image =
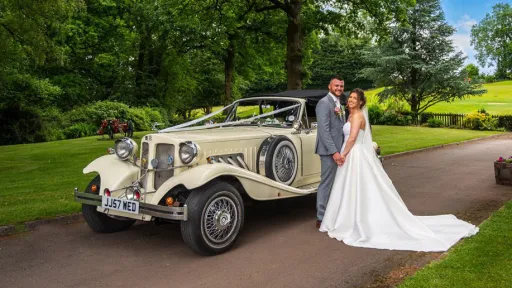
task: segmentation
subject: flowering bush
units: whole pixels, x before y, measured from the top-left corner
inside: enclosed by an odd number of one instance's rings
[[[472,112],[467,115],[464,119],[464,124],[465,128],[468,128],[474,130],[497,130],[498,128],[498,120],[491,117],[483,113]]]
[[[512,156],[508,156],[510,157],[506,159],[503,157],[499,157],[497,161],[497,162],[512,163]]]

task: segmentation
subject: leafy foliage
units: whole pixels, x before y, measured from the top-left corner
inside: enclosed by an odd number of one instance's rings
[[[479,77],[479,68],[475,65],[471,63],[464,67],[464,69],[467,75],[467,79],[468,78],[473,80]]]
[[[369,40],[355,40],[345,38],[338,34],[334,34],[320,38],[320,48],[315,52],[316,58],[312,65],[311,72],[311,81],[307,84],[307,88],[317,88],[326,89],[327,86],[332,76],[337,75],[342,76],[345,81],[345,90],[350,90],[354,88],[359,88],[366,89],[372,87],[372,82],[368,79],[358,77],[358,72],[364,68],[368,67],[363,58],[363,50],[369,46]]]
[[[482,66],[490,66],[496,63],[496,75],[499,80],[508,77],[508,73],[512,73],[512,7],[507,3],[500,3],[493,6],[493,10],[492,14],[487,14],[481,22],[471,28],[471,44],[477,52],[476,58]]]
[[[464,126],[469,129],[476,130],[497,130],[498,128],[498,119],[495,119],[490,116],[483,113],[473,112],[474,113],[469,113],[464,119]]]
[[[427,120],[427,126],[433,128],[437,128],[442,127],[444,126],[444,122],[438,119],[431,118]]]
[[[381,99],[396,97],[409,103],[411,112],[420,113],[439,102],[447,102],[473,95],[480,95],[486,92],[477,85],[464,81],[465,74],[460,72],[465,58],[462,56],[462,52],[455,52],[453,44],[449,38],[454,32],[454,28],[449,26],[446,22],[438,0],[418,0],[415,8],[408,10],[409,25],[398,25],[393,28],[390,40],[367,52],[366,57],[369,63],[374,63],[374,67],[364,69],[360,75],[373,80],[376,86],[386,88],[378,94]]]
[[[69,127],[64,130],[64,135],[65,135],[67,139],[81,138],[82,137],[91,136],[95,135],[97,131],[97,127],[94,125],[87,123],[78,123]]]

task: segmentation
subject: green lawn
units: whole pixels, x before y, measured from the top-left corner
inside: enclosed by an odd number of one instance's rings
[[[498,134],[498,132],[492,131],[478,131],[457,129],[441,128],[429,128],[409,126],[404,127],[390,126],[378,126],[373,126],[373,140],[381,146],[381,154],[386,155],[444,144],[463,141],[480,137]]]
[[[6,180],[0,193],[0,225],[23,222],[77,212],[81,206],[73,201],[73,187],[85,188],[94,175],[85,175],[81,172],[87,164],[96,158],[106,154],[106,149],[114,146],[112,140],[99,140],[100,136],[76,139],[33,144],[28,144],[5,146],[0,146],[0,178]],[[134,134],[134,138],[139,144],[141,136],[150,132],[138,132]]]
[[[512,287],[512,202],[508,202],[504,208],[494,213],[490,218],[480,225],[480,232],[476,235],[468,239],[464,239],[462,243],[455,246],[446,257],[429,265],[404,281],[399,287],[402,288],[416,288],[423,287],[427,288],[442,287],[458,288],[503,287]]]
[[[498,115],[512,115],[512,80],[488,84],[484,84],[483,88],[487,89],[487,93],[481,96],[477,96],[456,101],[449,103],[438,103],[427,110],[428,112],[443,113],[467,113],[479,110],[479,109],[484,108],[489,114]],[[382,91],[382,88],[367,91],[366,94],[369,98],[369,102],[373,103],[377,101],[376,93]]]
[[[80,205],[73,201],[73,188],[78,187],[83,190],[94,175],[83,175],[82,170],[88,163],[100,156],[105,154],[108,147],[113,147],[113,140],[101,140],[96,136],[85,138],[34,144],[0,146],[0,179],[5,179],[4,188],[0,192],[0,225],[21,223],[32,220],[51,217],[80,211]],[[381,146],[383,154],[388,154],[491,135],[498,132],[485,132],[464,130],[406,127],[374,126],[375,141]],[[137,132],[134,138],[138,143],[143,135],[150,132]]]

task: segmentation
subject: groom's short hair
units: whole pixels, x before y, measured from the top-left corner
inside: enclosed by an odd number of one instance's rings
[[[335,75],[331,77],[330,81],[331,83],[333,79],[334,80],[344,81],[343,77],[339,75]]]

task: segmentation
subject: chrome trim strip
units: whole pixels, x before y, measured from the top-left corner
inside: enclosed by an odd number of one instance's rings
[[[247,165],[242,158],[243,157],[237,156],[236,158],[241,165],[242,165],[244,169],[249,170],[248,166]]]
[[[268,137],[270,138],[265,139],[261,145],[262,146],[261,149],[257,165],[258,165],[258,170],[260,175],[265,176],[266,176],[265,165],[265,161],[268,150],[270,144],[272,139],[275,139],[272,137]]]
[[[169,207],[157,205],[150,204],[139,202],[139,215],[141,214],[150,215],[155,217],[167,219],[172,220],[179,220],[186,221],[188,218],[188,209],[186,205],[183,207]],[[102,200],[102,196],[94,194],[89,193],[79,192],[75,190],[74,193],[74,200],[78,202],[90,205],[97,206],[101,206]]]
[[[242,168],[240,164],[236,163],[232,158],[227,158],[228,163],[237,167]]]

